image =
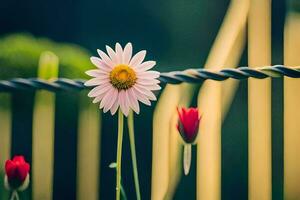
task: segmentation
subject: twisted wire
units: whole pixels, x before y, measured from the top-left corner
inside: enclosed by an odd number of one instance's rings
[[[292,68],[281,65],[277,65],[273,66],[270,66],[258,68],[240,67],[235,69],[231,68],[223,69],[219,71],[212,71],[205,69],[190,69],[182,71],[178,71],[166,72],[160,74],[159,80],[163,83],[173,84],[188,83],[201,83],[206,80],[223,81],[230,78],[238,80],[242,80],[250,78],[262,79],[267,78],[276,78],[284,76],[294,78],[300,78],[300,67],[296,67]],[[37,78],[15,78],[10,80],[0,80],[0,92],[9,92],[29,90],[33,91],[38,89],[42,89],[51,91],[55,92],[64,91],[79,91],[89,87],[87,87],[84,84],[85,80],[79,79],[74,79],[60,78],[49,81],[44,80]]]

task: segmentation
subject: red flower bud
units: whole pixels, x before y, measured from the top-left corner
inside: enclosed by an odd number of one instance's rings
[[[177,111],[179,116],[179,120],[177,126],[177,128],[184,141],[187,143],[193,143],[195,140],[197,136],[199,128],[199,124],[201,119],[201,117],[197,108],[184,108],[178,109],[177,107]]]
[[[11,160],[7,160],[5,164],[5,174],[6,172],[5,181],[6,186],[7,184],[8,189],[13,189],[22,190],[27,188],[29,181],[29,174],[30,166],[25,160],[23,156],[13,156],[15,157]]]

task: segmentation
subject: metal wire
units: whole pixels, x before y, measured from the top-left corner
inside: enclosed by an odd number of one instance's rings
[[[159,79],[162,83],[175,84],[179,84],[184,82],[189,83],[201,83],[207,79],[218,81],[223,81],[230,78],[240,80],[251,78],[261,79],[268,78],[276,78],[285,76],[293,78],[300,78],[300,67],[288,67],[281,65],[277,65],[271,66],[257,68],[241,67],[234,69],[233,68],[223,69],[219,71],[212,71],[204,69],[190,69],[182,71],[165,72],[160,75]],[[0,92],[28,91],[32,91],[40,89],[48,90],[53,92],[78,90],[79,91],[89,87],[84,86],[85,80],[79,79],[73,79],[59,78],[52,81],[48,81],[36,78],[15,78],[10,80],[0,80]]]

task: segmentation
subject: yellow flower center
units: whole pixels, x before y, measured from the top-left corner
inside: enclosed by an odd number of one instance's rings
[[[136,74],[134,70],[128,66],[123,64],[121,64],[114,67],[114,68],[110,73],[110,81],[113,86],[119,90],[125,89],[124,90],[128,89],[134,85],[137,79]]]

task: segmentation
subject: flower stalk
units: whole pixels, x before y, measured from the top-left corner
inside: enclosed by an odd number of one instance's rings
[[[117,166],[116,183],[116,200],[120,200],[120,196],[121,182],[121,169],[122,151],[122,147],[123,135],[123,131],[124,117],[122,112],[121,109],[119,109],[118,114],[118,134],[117,151]]]
[[[128,122],[129,135],[130,143],[131,155],[132,159],[133,171],[135,187],[136,192],[136,196],[137,200],[141,200],[140,188],[139,183],[138,170],[137,166],[136,151],[135,146],[134,129],[134,115],[132,111],[130,111],[129,114],[127,122]]]
[[[127,196],[125,190],[123,186],[122,180],[122,176],[121,178],[120,191],[122,200],[127,200]],[[118,165],[114,162],[115,163],[111,163],[109,166],[109,168],[115,169],[116,171],[116,166]]]
[[[191,163],[191,159],[192,153],[191,144],[186,144],[184,145],[183,158],[184,174],[187,175],[188,175],[188,174],[190,170]]]
[[[115,46],[115,51],[110,47],[106,45],[107,54],[99,49],[97,51],[100,57],[91,57],[91,62],[98,68],[87,71],[86,74],[93,78],[84,83],[85,86],[93,86],[93,88],[88,94],[89,97],[94,98],[93,103],[101,102],[99,107],[105,113],[110,111],[113,116],[118,109],[118,132],[117,153],[116,196],[116,200],[120,200],[121,180],[121,160],[123,135],[124,115],[127,117],[132,110],[138,114],[140,111],[139,101],[150,106],[151,102],[157,99],[153,92],[162,88],[159,86],[160,80],[158,80],[160,73],[151,69],[156,65],[156,61],[144,61],[146,54],[146,50],[143,50],[132,56],[132,43],[127,43],[124,48],[117,42]],[[133,169],[137,199],[140,200],[140,190],[139,186],[134,138],[133,119],[133,114],[128,122]]]

